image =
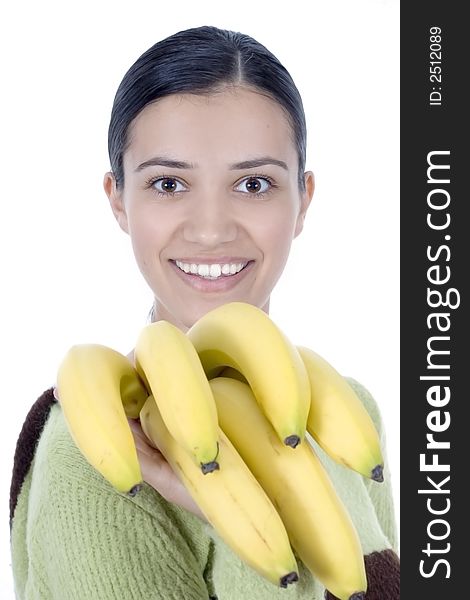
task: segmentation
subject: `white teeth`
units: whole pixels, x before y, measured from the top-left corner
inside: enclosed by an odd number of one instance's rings
[[[212,264],[210,267],[210,276],[216,278],[214,277],[219,277],[221,274],[221,266],[218,264]]]
[[[204,277],[205,277],[209,276],[210,272],[210,268],[209,265],[205,264],[202,264],[198,266],[198,275]]]
[[[176,264],[180,269],[186,273],[190,273],[204,278],[217,279],[223,275],[226,276],[234,275],[243,269],[247,264],[247,262],[243,263],[233,263],[219,264],[215,263],[211,264],[206,264],[186,263],[176,260]]]

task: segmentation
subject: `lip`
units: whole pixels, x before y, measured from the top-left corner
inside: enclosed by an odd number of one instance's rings
[[[191,264],[228,264],[247,263],[251,260],[245,257],[230,256],[214,257],[194,256],[190,258],[185,257],[173,259],[169,259],[171,263],[176,261]]]
[[[221,264],[247,262],[247,265],[235,275],[226,276],[222,276],[215,280],[205,279],[197,275],[186,273],[179,268],[174,260],[169,261],[171,266],[181,280],[193,289],[200,292],[209,293],[217,292],[219,293],[228,291],[232,289],[248,276],[252,270],[255,260],[250,260],[238,258],[231,258],[213,259],[194,257],[190,259],[177,259],[178,261],[191,263],[204,264]]]

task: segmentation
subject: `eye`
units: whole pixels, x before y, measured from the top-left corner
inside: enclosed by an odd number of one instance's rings
[[[172,195],[179,192],[185,191],[186,187],[182,183],[176,179],[172,177],[166,176],[156,177],[152,178],[146,182],[146,187],[154,190],[160,195]]]
[[[247,192],[254,195],[262,195],[270,191],[272,187],[276,187],[271,179],[266,176],[251,176],[244,179],[235,187],[236,191]]]

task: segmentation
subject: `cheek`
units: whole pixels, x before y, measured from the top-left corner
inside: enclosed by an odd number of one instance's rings
[[[164,224],[165,220],[149,218],[144,215],[131,215],[129,219],[129,233],[135,257],[140,268],[144,274],[148,273],[152,268],[161,251],[164,246],[166,235]]]
[[[268,218],[264,219],[258,223],[256,234],[266,262],[278,265],[285,263],[293,240],[295,228],[295,218],[293,212],[284,212],[277,214],[273,214]]]

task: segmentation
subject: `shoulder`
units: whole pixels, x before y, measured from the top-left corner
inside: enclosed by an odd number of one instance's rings
[[[370,391],[362,384],[352,377],[344,377],[361,401],[372,419],[380,435],[383,435],[383,424],[382,417],[379,406]]]
[[[60,405],[53,403],[39,438],[31,465],[18,499],[18,504],[12,526],[15,562],[14,569],[18,581],[28,581],[28,585],[39,585],[35,578],[40,571],[42,582],[48,587],[44,597],[64,599],[82,597],[114,598],[107,588],[116,577],[121,581],[124,591],[123,597],[138,598],[137,591],[150,596],[158,590],[164,598],[174,589],[180,597],[199,599],[208,596],[203,575],[208,559],[210,541],[200,520],[166,501],[146,483],[134,498],[118,492],[87,462],[71,438]]]
[[[392,548],[397,552],[398,550],[398,532],[396,522],[394,498],[392,487],[392,476],[388,463],[386,443],[386,433],[379,407],[376,401],[367,388],[353,378],[346,377],[346,379],[362,402],[372,419],[379,434],[382,453],[385,465],[384,474],[384,481],[378,485],[374,482],[370,480],[364,480],[364,485],[374,506],[378,520],[384,533],[387,537]]]
[[[55,402],[53,394],[53,388],[49,388],[41,394],[31,407],[25,419],[17,441],[14,457],[10,490],[10,526],[11,526],[20,493],[33,461],[39,439],[42,433],[44,427],[49,417],[50,411]]]

